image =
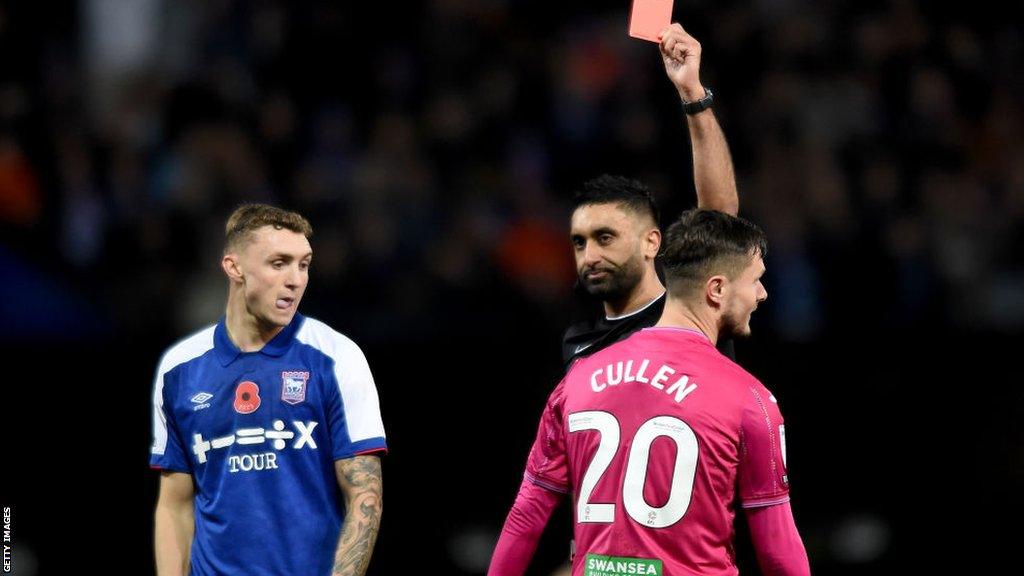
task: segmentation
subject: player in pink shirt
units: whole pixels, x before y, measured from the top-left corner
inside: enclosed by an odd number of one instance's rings
[[[808,559],[790,510],[783,420],[774,396],[756,379],[714,348],[719,336],[747,337],[751,313],[768,296],[761,282],[767,245],[762,231],[746,220],[710,210],[689,210],[668,229],[663,259],[669,295],[659,323],[574,364],[548,399],[515,504],[509,514],[491,562],[489,576],[523,575],[552,510],[564,494],[572,494],[576,551],[572,567],[572,576],[665,575],[736,575],[733,522],[737,506],[745,510],[762,573],[770,575],[809,575]]]

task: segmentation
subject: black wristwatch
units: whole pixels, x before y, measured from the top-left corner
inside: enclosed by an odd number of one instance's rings
[[[698,100],[691,102],[682,102],[682,107],[685,114],[690,115],[696,114],[712,107],[714,98],[712,90],[704,86],[705,96]]]

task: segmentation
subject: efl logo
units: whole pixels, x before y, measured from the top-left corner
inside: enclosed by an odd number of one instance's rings
[[[259,388],[257,384],[251,381],[243,381],[237,387],[235,393],[234,407],[235,411],[241,414],[249,414],[256,411],[259,408],[261,401],[259,394]]]
[[[286,372],[282,372],[282,392],[281,399],[288,404],[295,405],[305,400],[307,383],[310,375],[309,372],[290,371]]]

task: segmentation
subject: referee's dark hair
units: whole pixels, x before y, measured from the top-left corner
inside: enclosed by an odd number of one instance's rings
[[[581,188],[574,193],[572,207],[574,211],[582,206],[601,204],[616,204],[625,209],[641,216],[649,216],[653,221],[654,225],[658,226],[660,222],[658,209],[649,188],[639,181],[621,176],[604,174],[598,177],[584,182]]]
[[[678,298],[690,298],[700,294],[706,281],[714,275],[722,274],[731,280],[740,274],[755,256],[766,257],[768,249],[766,236],[759,227],[745,219],[718,211],[702,209],[692,209],[684,212],[667,230],[660,259],[665,273],[667,288],[672,296]]]

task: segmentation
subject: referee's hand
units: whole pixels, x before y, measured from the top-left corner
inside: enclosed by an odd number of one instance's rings
[[[679,23],[673,23],[662,30],[659,34],[660,42],[659,46],[667,75],[677,89],[683,101],[688,102],[699,100],[705,96],[704,89],[699,76],[701,53],[701,46],[699,42],[687,33]]]

